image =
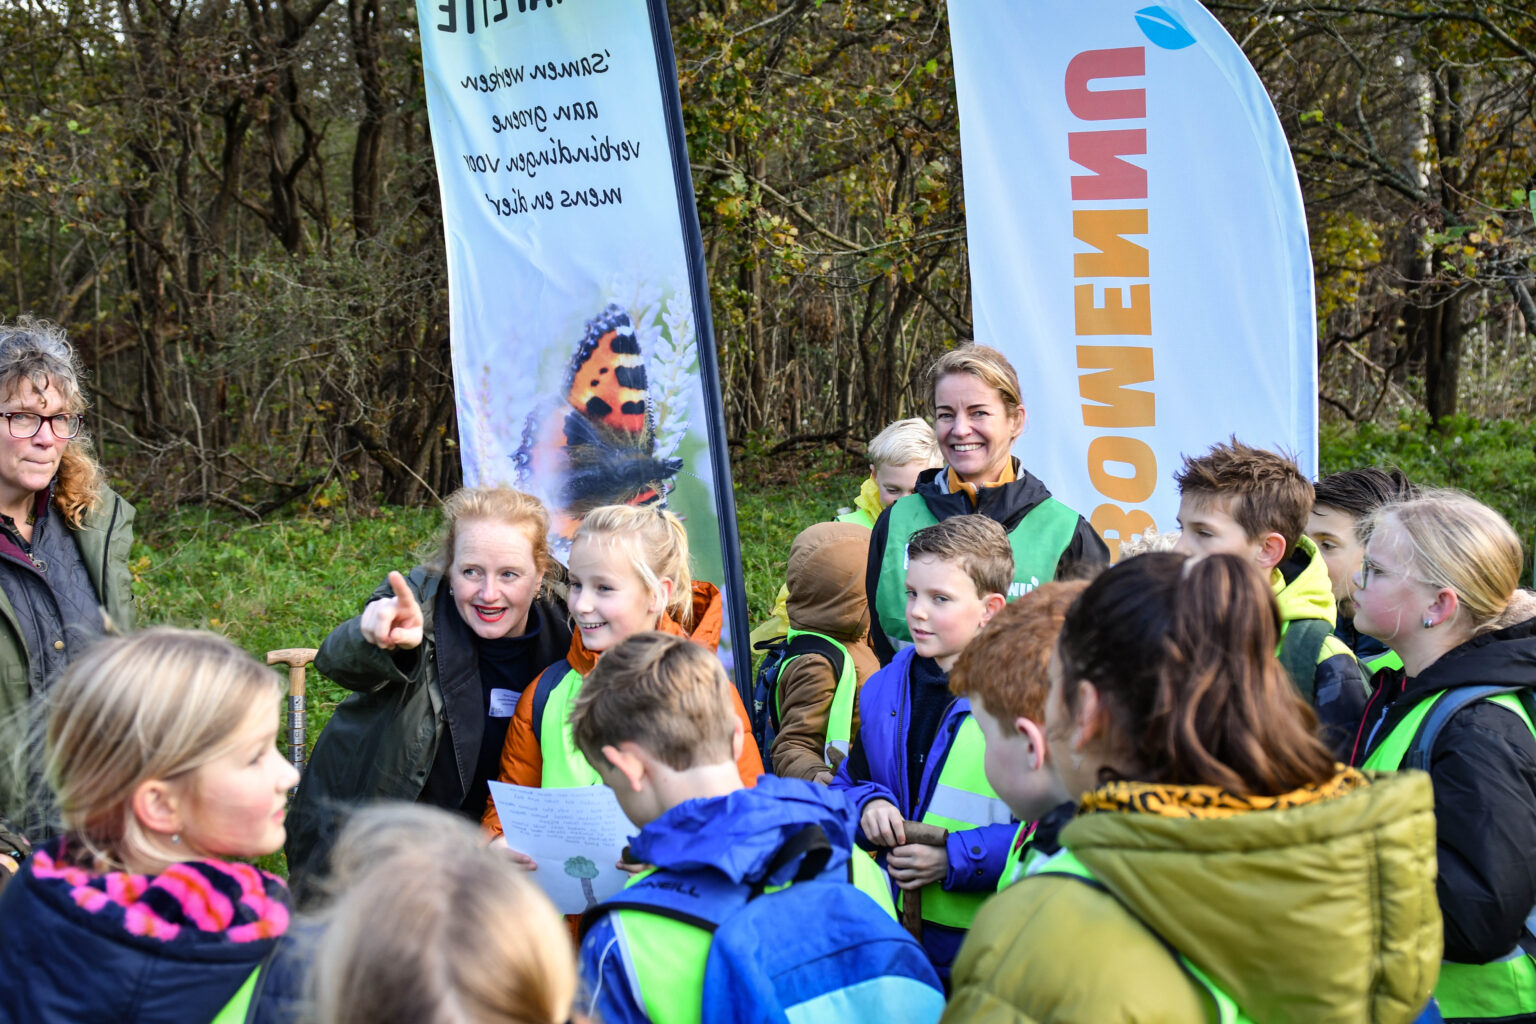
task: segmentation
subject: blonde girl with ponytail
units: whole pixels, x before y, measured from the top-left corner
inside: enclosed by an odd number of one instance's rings
[[[570,551],[568,607],[573,621],[573,637],[567,658],[548,667],[518,704],[502,754],[500,781],[518,785],[552,788],[600,785],[602,781],[572,740],[568,717],[583,680],[602,654],[633,634],[652,629],[681,636],[713,651],[718,647],[723,619],[723,602],[716,586],[692,579],[687,534],[676,514],[652,506],[609,505],[588,512],[577,531]],[[734,708],[748,736],[737,764],[743,784],[752,787],[763,770],[760,754],[751,736],[751,722],[738,695]],[[488,803],[482,825],[497,838],[504,832],[493,804]],[[533,859],[517,854],[524,867],[534,867]]]
[[[159,627],[125,638],[104,638],[77,659],[51,690],[44,743],[46,774],[62,819],[63,834],[40,846],[0,896],[0,913],[8,938],[0,944],[0,1020],[132,1021],[151,1024],[243,1019],[260,965],[289,924],[288,893],[282,880],[248,862],[282,847],[287,793],[299,775],[275,745],[280,718],[280,678],[221,636]]]

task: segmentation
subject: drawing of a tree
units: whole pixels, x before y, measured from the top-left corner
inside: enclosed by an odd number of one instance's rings
[[[583,856],[573,856],[565,861],[563,867],[565,873],[569,876],[579,879],[588,908],[594,906],[597,902],[591,881],[598,876],[598,868],[592,860]]]

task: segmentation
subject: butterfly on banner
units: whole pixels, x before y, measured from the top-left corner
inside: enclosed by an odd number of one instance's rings
[[[609,303],[600,314],[587,322],[585,333],[570,362],[561,396],[543,402],[526,417],[520,449],[513,455],[520,487],[554,494],[560,534],[568,538],[588,511],[607,504],[664,504],[669,482],[684,466],[681,458],[657,458],[655,422],[650,403],[646,363],[629,317],[620,305]]]

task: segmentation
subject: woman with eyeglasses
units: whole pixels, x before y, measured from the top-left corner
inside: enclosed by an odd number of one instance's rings
[[[1517,589],[1523,561],[1520,540],[1502,516],[1467,495],[1441,490],[1379,509],[1371,518],[1362,566],[1355,577],[1356,629],[1385,643],[1403,659],[1403,675],[1382,682],[1368,707],[1350,760],[1365,769],[1420,768],[1429,772],[1434,788],[1438,859],[1437,891],[1444,922],[1444,958],[1436,995],[1446,1021],[1536,1021],[1536,940],[1527,922],[1536,902],[1536,709],[1531,689],[1536,683],[1536,594]]]
[[[134,616],[129,559],[134,508],[110,489],[82,431],[86,400],[80,384],[81,366],[61,327],[23,316],[13,324],[0,324],[0,485],[0,753],[8,754],[22,746],[27,707],[37,703],[71,660],[103,633],[107,618],[118,630],[132,627]],[[0,817],[11,818],[33,842],[53,834],[52,814],[40,802],[44,790],[37,761],[0,755]]]

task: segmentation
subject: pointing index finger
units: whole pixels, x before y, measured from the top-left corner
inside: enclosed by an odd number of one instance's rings
[[[417,604],[415,596],[411,591],[403,575],[397,571],[391,571],[388,575],[388,580],[396,598],[403,606],[413,606]]]

